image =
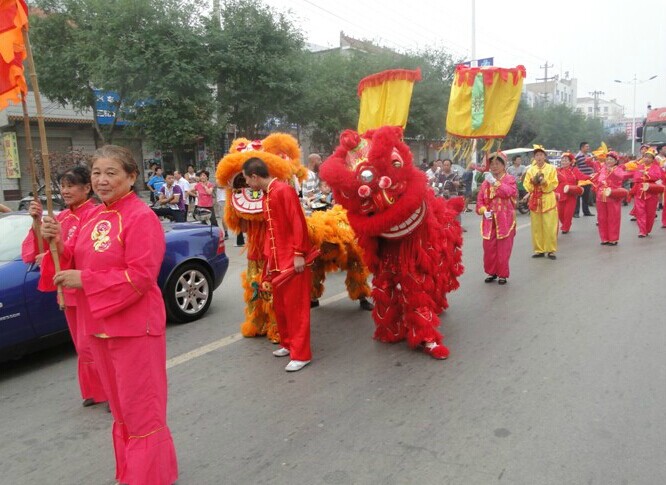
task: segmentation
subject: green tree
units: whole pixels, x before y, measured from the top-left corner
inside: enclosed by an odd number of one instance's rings
[[[157,144],[173,146],[190,142],[208,129],[211,118],[205,106],[210,104],[210,91],[207,85],[202,31],[195,15],[194,3],[172,0],[149,0],[138,2],[131,0],[43,0],[37,3],[42,13],[31,18],[34,49],[42,94],[61,103],[72,103],[76,109],[93,109],[96,132],[103,144],[113,142],[119,117],[129,117],[136,122],[134,129],[142,131]],[[100,126],[97,122],[94,88],[118,93],[114,121],[108,126]]]
[[[282,119],[301,94],[302,78],[301,60],[302,34],[286,14],[267,7],[257,0],[230,0],[223,3],[220,29],[214,19],[208,27],[209,48],[213,79],[217,86],[217,97],[220,121],[227,121],[237,126],[242,135],[252,137],[263,131],[265,125],[273,119]]]

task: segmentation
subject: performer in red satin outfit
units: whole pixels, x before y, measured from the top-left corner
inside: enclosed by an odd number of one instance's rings
[[[598,229],[602,245],[617,246],[620,234],[622,201],[626,197],[627,191],[622,189],[623,181],[632,176],[618,165],[619,155],[612,151],[605,155],[605,162],[601,163],[590,158],[584,161],[596,171],[592,178],[596,193],[596,201],[598,225]]]
[[[76,289],[65,288],[63,291],[65,307],[65,316],[77,355],[78,373],[78,380],[84,407],[108,401],[101,382],[88,341],[83,332],[83,326],[78,323],[76,303]],[[65,237],[65,242],[75,235],[79,228],[86,222],[90,215],[96,208],[90,198],[91,192],[90,172],[86,167],[78,166],[72,169],[68,170],[59,177],[60,192],[68,208],[56,215],[56,220],[61,224],[62,232]],[[35,231],[31,229],[22,245],[22,258],[25,263],[40,263],[43,255],[39,253]],[[29,210],[32,217],[41,221],[43,210],[41,204],[37,201],[32,201]],[[45,282],[41,273],[38,288],[43,291],[52,286],[51,282]],[[44,241],[44,250],[48,251],[48,244]]]
[[[285,369],[289,372],[300,370],[311,361],[310,336],[310,307],[311,269],[304,261],[312,249],[304,214],[297,193],[293,187],[270,176],[267,165],[259,158],[252,158],[243,163],[243,173],[248,186],[254,190],[264,191],[263,212],[266,223],[264,251],[266,262],[264,269],[265,280],[274,282],[272,289],[274,307],[282,346],[272,353],[277,357],[290,355],[291,360]],[[295,272],[281,284],[277,284],[276,278],[286,272]]]
[[[515,206],[518,193],[515,177],[506,174],[505,166],[507,161],[506,156],[502,153],[489,155],[490,172],[486,172],[486,179],[482,184],[478,194],[476,207],[477,213],[482,216],[481,229],[483,239],[484,261],[484,271],[489,275],[485,280],[488,284],[498,278],[498,283],[503,286],[510,274],[509,263],[516,231]]]
[[[573,165],[575,161],[575,155],[568,152],[562,155],[561,162],[561,167],[557,169],[558,185],[555,191],[558,201],[558,214],[560,222],[560,229],[563,234],[567,234],[570,230],[574,213],[575,212],[577,200],[579,196],[565,191],[565,186],[577,186],[579,181],[589,180],[590,177],[582,173],[578,168]]]
[[[645,151],[642,162],[633,173],[633,179],[634,185],[632,189],[632,194],[634,197],[634,214],[636,218],[639,231],[638,238],[643,238],[650,234],[653,227],[659,199],[659,194],[643,190],[643,183],[654,184],[658,182],[663,183],[664,174],[658,163],[655,160],[655,153],[653,149],[649,149]]]
[[[156,215],[131,189],[138,174],[138,167],[130,151],[119,146],[107,145],[95,151],[92,167],[92,188],[103,202],[74,237],[64,244],[60,224],[45,216],[43,226],[44,237],[55,239],[61,253],[62,268],[72,268],[74,259],[78,269],[65,269],[54,275],[53,282],[69,288],[77,288],[77,315],[84,328],[92,349],[114,418],[112,435],[116,459],[116,479],[121,483],[135,485],[172,485],[178,478],[176,454],[171,434],[166,422],[167,388],[166,369],[165,308],[157,280],[165,249],[164,233]],[[52,262],[47,254],[43,264],[44,277],[54,270]]]

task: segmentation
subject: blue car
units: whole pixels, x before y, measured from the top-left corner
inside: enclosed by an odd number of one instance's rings
[[[58,309],[54,293],[44,293],[37,290],[39,267],[33,264],[25,264],[21,259],[21,245],[32,224],[32,218],[25,212],[0,215],[0,361],[17,357],[27,351],[46,347],[69,338],[64,312]],[[214,290],[221,284],[228,268],[229,261],[225,251],[224,236],[217,227],[194,223],[164,223],[166,251],[158,279],[169,320],[182,323],[194,321],[202,317],[210,306]]]

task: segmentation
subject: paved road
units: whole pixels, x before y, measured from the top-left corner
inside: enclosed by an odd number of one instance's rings
[[[465,271],[459,291],[451,295],[443,326],[452,353],[448,362],[435,361],[402,345],[385,345],[372,340],[373,325],[369,314],[339,295],[344,289],[341,275],[331,276],[322,306],[312,312],[314,363],[298,374],[284,373],[285,360],[270,356],[275,347],[264,339],[237,338],[242,309],[238,277],[243,265],[237,248],[228,248],[232,261],[231,269],[206,318],[190,325],[170,325],[168,337],[170,390],[169,417],[178,452],[182,484],[595,484],[666,484],[666,378],[664,305],[666,230],[658,228],[647,240],[639,240],[626,212],[619,247],[599,247],[594,218],[575,219],[572,233],[561,237],[557,261],[532,260],[527,216],[520,216],[509,285],[484,284],[476,216],[466,214]],[[73,350],[67,345],[0,366],[0,484],[114,484],[109,415],[100,407],[82,409],[78,400]]]

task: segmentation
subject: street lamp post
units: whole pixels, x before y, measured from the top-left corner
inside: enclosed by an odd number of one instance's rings
[[[614,82],[622,84],[626,84],[633,83],[633,104],[632,127],[631,139],[632,143],[632,157],[635,153],[636,126],[636,93],[638,84],[642,84],[651,80],[655,79],[658,75],[654,75],[647,79],[643,80],[638,80],[635,73],[633,79],[629,81],[614,80]]]

